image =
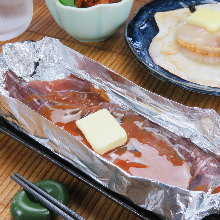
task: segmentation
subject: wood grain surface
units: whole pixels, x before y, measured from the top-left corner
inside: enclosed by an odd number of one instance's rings
[[[45,4],[44,0],[34,0],[34,16],[31,24],[27,31],[20,36],[8,42],[13,42],[22,41],[30,39],[35,40],[39,40],[46,36],[57,38],[61,40],[64,44],[93,59],[101,63],[110,68],[141,86],[153,92],[183,104],[190,106],[194,106],[204,108],[213,108],[220,114],[220,97],[211,96],[190,92],[161,81],[149,74],[148,71],[141,67],[131,54],[124,42],[123,35],[123,27],[111,39],[97,43],[83,43],[74,39],[62,30],[55,22],[51,16]],[[61,181],[66,184],[72,193],[70,207],[85,218],[92,220],[124,219],[132,220],[139,219],[132,214],[87,186],[66,173],[45,159],[8,137],[0,133],[0,220],[7,220],[11,219],[10,210],[10,204],[13,197],[21,188],[15,182],[10,179],[10,174],[17,172],[33,182],[45,179],[56,179]],[[135,0],[131,15],[132,16],[139,7],[147,2],[142,0]],[[0,49],[5,42],[0,42]]]

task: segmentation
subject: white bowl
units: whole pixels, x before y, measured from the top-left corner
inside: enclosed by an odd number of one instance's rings
[[[101,41],[106,39],[113,35],[127,19],[130,13],[133,4],[133,0],[122,0],[121,2],[109,4],[101,4],[86,8],[79,8],[67,6],[62,5],[58,0],[45,0],[49,10],[57,23],[68,33],[75,38],[81,41]]]

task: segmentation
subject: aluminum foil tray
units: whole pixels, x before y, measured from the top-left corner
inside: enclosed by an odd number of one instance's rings
[[[3,46],[3,53],[0,57],[0,115],[12,126],[28,138],[28,142],[15,136],[15,138],[34,150],[32,143],[37,141],[40,147],[36,150],[40,153],[47,151],[58,159],[54,163],[61,160],[82,172],[94,182],[96,186],[100,185],[114,193],[119,200],[113,199],[115,201],[131,201],[136,205],[124,205],[137,214],[134,208],[149,210],[159,215],[164,219],[183,220],[199,220],[220,210],[220,193],[211,194],[220,184],[220,145],[220,116],[213,110],[209,109],[191,108],[172,101],[150,92],[140,87],[100,64],[65,46],[55,39],[51,38],[45,38],[40,41],[9,44]],[[184,153],[186,158],[191,158],[190,163],[193,168],[198,182],[203,179],[208,182],[208,192],[187,190],[180,187],[168,185],[156,180],[131,175],[87,147],[75,137],[46,119],[18,100],[10,97],[4,79],[4,73],[9,70],[14,71],[16,75],[11,75],[11,80],[23,78],[26,82],[35,80],[50,81],[57,79],[62,79],[72,74],[80,78],[91,82],[106,91],[112,103],[116,104],[125,112],[130,111],[153,124],[155,129],[160,128],[159,132],[164,132],[170,135],[170,141],[179,140],[175,145],[178,154]],[[1,129],[13,137],[13,132],[7,132],[7,127]],[[142,210],[138,215],[144,218],[149,216],[142,216]],[[199,184],[206,184],[206,182],[199,182]]]

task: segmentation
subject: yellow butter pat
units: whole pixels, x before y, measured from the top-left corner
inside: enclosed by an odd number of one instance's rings
[[[215,11],[207,8],[199,8],[187,18],[187,23],[201,27],[205,29],[209,32],[215,32],[219,30],[220,28],[220,12]]]
[[[127,135],[125,131],[107,109],[102,109],[83,118],[77,121],[76,122],[77,127],[82,131],[87,140],[91,145],[94,150],[95,151],[100,154],[103,154],[120,146],[124,144],[127,140]]]

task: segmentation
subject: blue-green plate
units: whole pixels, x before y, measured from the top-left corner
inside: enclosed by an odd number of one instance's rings
[[[126,24],[125,31],[125,41],[134,56],[140,63],[144,67],[149,70],[151,74],[162,80],[184,88],[188,90],[200,93],[212,95],[220,96],[220,88],[206,86],[193,83],[176,76],[168,71],[159,66],[154,63],[149,54],[148,50],[151,42],[158,32],[158,28],[153,15],[157,12],[162,11],[175,10],[173,9],[183,8],[183,5],[177,0],[154,0],[154,1],[141,7],[137,12],[133,18]],[[201,0],[194,1],[196,5],[207,3],[209,3],[208,0],[203,1]],[[187,5],[191,5],[193,1],[187,0],[182,1]],[[215,2],[220,2],[219,0]]]

